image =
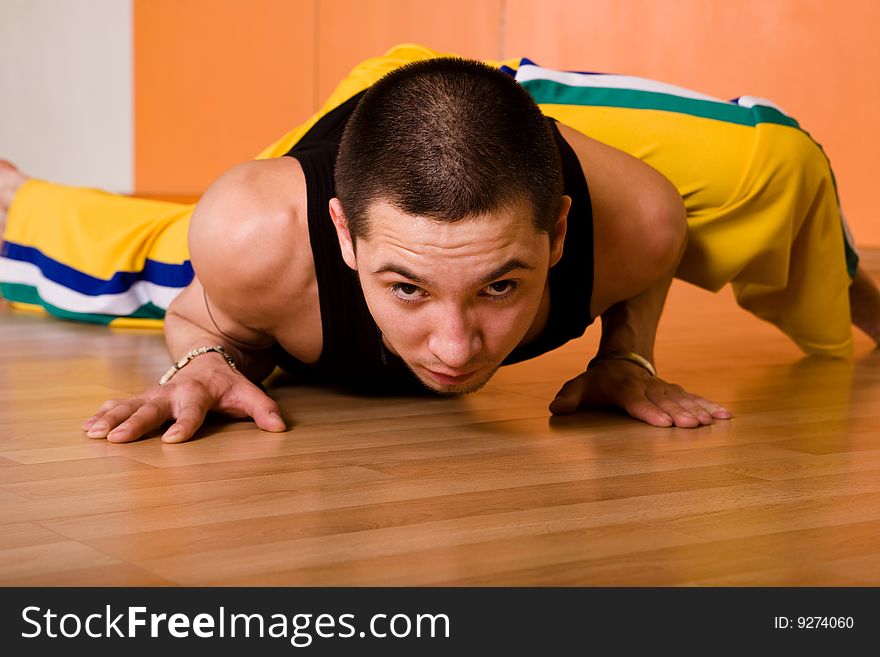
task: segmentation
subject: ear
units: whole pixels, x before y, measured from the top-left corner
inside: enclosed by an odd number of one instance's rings
[[[572,198],[566,195],[562,195],[560,202],[560,207],[556,222],[552,233],[550,237],[550,267],[553,267],[562,258],[565,237],[567,228],[567,217],[572,204]]]
[[[343,258],[346,264],[353,270],[357,270],[357,265],[353,241],[348,228],[348,223],[341,205],[339,199],[334,197],[329,202],[329,211],[335,227]]]

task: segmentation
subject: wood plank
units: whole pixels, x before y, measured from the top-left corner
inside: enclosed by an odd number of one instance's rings
[[[130,587],[163,586],[174,585],[171,582],[130,564],[118,562],[110,564],[87,567],[67,569],[61,572],[48,571],[32,572],[25,575],[16,575],[2,579],[4,586],[25,587],[59,587],[86,586],[90,587],[109,586],[115,587],[122,586]]]
[[[413,499],[387,503],[325,509],[184,527],[170,531],[163,529],[95,538],[83,532],[83,525],[50,523],[60,534],[81,538],[88,544],[108,554],[137,561],[172,556],[184,546],[187,553],[224,548],[232,548],[306,538],[343,534],[395,527],[416,527],[421,523],[481,517],[522,510],[536,510],[642,494],[655,488],[657,474],[647,474],[588,482],[572,482],[448,495],[441,498]],[[670,491],[694,490],[734,485],[740,481],[706,469],[679,471],[673,478],[665,477],[664,488]]]
[[[77,518],[83,516],[93,520],[102,514],[113,514],[130,518],[133,523],[155,511],[161,516],[173,511],[176,518],[165,521],[174,523],[194,521],[194,515],[211,514],[219,508],[240,508],[243,514],[251,504],[295,503],[299,496],[293,493],[300,492],[307,498],[310,491],[325,489],[332,491],[334,486],[352,487],[371,481],[387,479],[387,475],[356,467],[342,467],[222,481],[222,485],[216,482],[162,485],[144,489],[125,489],[123,494],[101,490],[99,486],[82,493],[61,498],[42,498],[28,501],[16,495],[17,504],[5,510],[0,518],[5,522],[20,522],[27,518],[37,520],[48,526],[50,520],[61,518]]]
[[[613,412],[595,411],[551,419],[546,406],[564,381],[577,373],[596,348],[596,331],[542,358],[505,368],[480,393],[459,398],[359,396],[294,384],[277,375],[269,387],[293,427],[283,435],[260,432],[251,422],[211,419],[198,440],[166,446],[154,437],[123,446],[83,437],[79,424],[107,397],[134,394],[167,368],[168,359],[158,332],[112,331],[15,312],[0,304],[0,503],[0,585],[398,584],[649,585],[880,585],[880,351],[859,335],[853,361],[806,359],[774,328],[738,310],[727,292],[715,296],[676,282],[671,293],[658,342],[657,362],[665,376],[730,406],[736,418],[695,430],[650,428]]]
[[[0,551],[8,549],[22,548],[49,543],[63,542],[67,539],[58,533],[32,522],[21,522],[19,523],[9,523],[0,525]]]
[[[113,473],[149,470],[153,467],[122,456],[109,456],[111,457],[31,464],[23,464],[11,460],[6,464],[0,464],[0,487],[5,489],[12,490],[12,485],[24,482],[44,482],[51,487],[59,480],[78,477],[91,477]]]
[[[0,550],[0,583],[15,579],[32,577],[36,575],[54,575],[63,573],[69,570],[87,567],[106,566],[120,563],[116,559],[75,541],[59,541],[55,542],[8,548]]]

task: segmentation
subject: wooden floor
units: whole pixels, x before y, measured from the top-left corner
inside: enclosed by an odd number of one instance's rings
[[[159,335],[78,325],[0,309],[0,584],[7,585],[845,585],[880,585],[880,352],[860,334],[853,362],[803,358],[781,333],[735,308],[728,290],[714,296],[676,282],[661,329],[657,357],[661,375],[731,407],[736,419],[696,430],[652,428],[613,414],[591,413],[551,421],[545,408],[562,382],[577,373],[595,348],[596,333],[536,361],[503,369],[483,391],[460,399],[357,398],[324,390],[284,387],[273,390],[293,428],[287,434],[263,434],[249,422],[215,423],[196,442],[164,446],[156,437],[124,446],[86,438],[78,426],[105,398],[128,395],[153,382],[168,364]],[[880,274],[880,256],[867,257],[870,270]]]

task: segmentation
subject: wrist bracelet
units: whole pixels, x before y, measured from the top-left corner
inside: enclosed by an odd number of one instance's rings
[[[205,346],[194,349],[188,352],[180,359],[174,363],[171,367],[159,380],[159,385],[164,385],[168,383],[176,373],[196,357],[212,352],[218,353],[223,356],[228,364],[232,369],[238,371],[233,359],[224,346],[220,345],[213,346]]]
[[[641,367],[649,373],[652,377],[656,377],[656,370],[652,363],[644,357],[634,352],[622,351],[613,351],[597,354],[589,363],[587,367],[588,372],[594,366],[602,362],[609,360],[626,360],[635,364]]]

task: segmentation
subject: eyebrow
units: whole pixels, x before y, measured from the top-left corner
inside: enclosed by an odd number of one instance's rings
[[[510,272],[517,269],[534,270],[534,266],[528,264],[517,258],[513,258],[486,275],[479,283],[479,287],[483,287]],[[435,287],[435,284],[429,280],[412,272],[405,267],[391,263],[385,263],[373,272],[374,274],[391,273],[395,273],[414,282],[427,287]]]

